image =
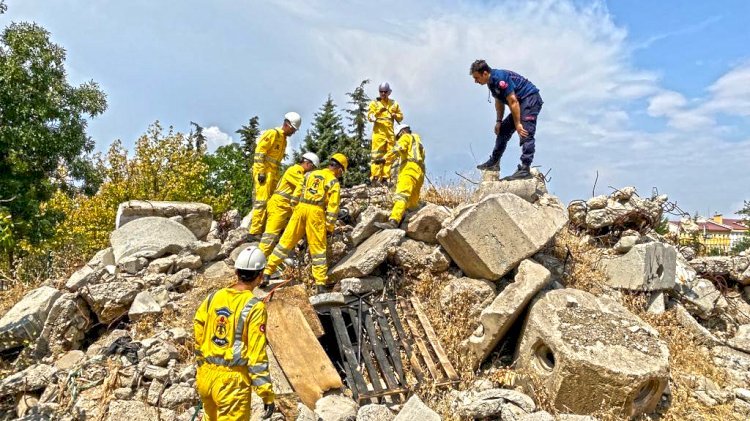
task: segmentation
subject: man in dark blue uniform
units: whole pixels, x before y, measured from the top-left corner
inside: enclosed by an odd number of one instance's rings
[[[483,60],[475,60],[470,67],[470,74],[476,83],[488,86],[490,93],[494,97],[497,116],[495,128],[496,139],[494,148],[490,157],[486,162],[476,167],[481,170],[499,170],[499,162],[514,131],[518,133],[522,149],[521,162],[516,172],[507,179],[518,179],[530,177],[530,166],[533,160],[535,149],[535,134],[537,118],[541,110],[543,102],[536,86],[524,77],[512,71],[500,69],[493,69]],[[504,120],[505,105],[509,106],[511,112]]]

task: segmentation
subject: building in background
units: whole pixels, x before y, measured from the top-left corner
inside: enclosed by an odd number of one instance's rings
[[[710,219],[700,218],[694,221],[687,219],[669,222],[669,230],[678,236],[680,244],[685,245],[692,245],[696,242],[702,246],[698,252],[702,254],[726,254],[747,235],[750,228],[740,219],[723,218],[723,215],[718,214]]]

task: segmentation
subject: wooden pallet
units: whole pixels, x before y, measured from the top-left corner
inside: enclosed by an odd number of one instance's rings
[[[352,391],[354,398],[361,402],[365,400],[376,401],[382,397],[389,396],[397,400],[405,397],[410,388],[407,379],[405,365],[402,361],[402,353],[409,359],[411,372],[420,384],[426,376],[422,366],[426,366],[430,377],[439,385],[456,384],[459,379],[437,338],[417,299],[413,299],[401,305],[406,311],[407,328],[402,324],[395,300],[377,301],[372,302],[362,299],[348,306],[331,307],[322,311],[330,314],[347,384]]]

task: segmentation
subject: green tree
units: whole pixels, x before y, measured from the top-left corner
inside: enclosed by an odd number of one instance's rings
[[[732,249],[733,254],[739,253],[743,251],[750,250],[750,230],[744,236]],[[743,221],[746,226],[750,227],[750,201],[744,201],[744,208],[737,212],[737,213],[744,216]]]
[[[205,152],[206,146],[207,141],[203,132],[204,128],[197,123],[191,121],[190,125],[195,127],[195,132],[191,131],[189,135],[188,142],[189,142],[188,147],[192,148],[194,144],[196,150],[200,152]]]
[[[242,145],[243,153],[248,163],[248,168],[252,167],[254,152],[255,152],[256,142],[261,132],[259,126],[259,120],[258,116],[253,116],[249,121],[247,125],[244,125],[234,133],[239,134]]]
[[[345,145],[347,136],[344,131],[344,127],[342,123],[342,119],[337,110],[337,107],[329,94],[327,99],[321,107],[318,112],[315,113],[311,129],[307,131],[300,149],[300,151],[294,153],[294,160],[299,162],[302,154],[310,151],[315,153],[319,156],[321,163],[327,162],[328,159],[332,154],[337,152]]]
[[[205,155],[204,162],[208,165],[209,171],[207,182],[207,190],[217,197],[226,194],[231,194],[230,206],[239,210],[243,216],[252,209],[252,194],[253,184],[252,173],[248,164],[248,160],[244,155],[245,151],[238,143],[232,143],[220,147],[212,154]]]
[[[2,249],[9,263],[12,267],[16,246],[22,241],[36,244],[52,235],[61,215],[39,210],[41,205],[58,189],[53,177],[60,166],[68,168],[70,177],[79,178],[86,184],[85,176],[92,173],[87,154],[93,150],[94,142],[86,133],[87,118],[101,114],[106,108],[106,96],[93,80],[75,87],[68,82],[64,65],[66,54],[64,49],[51,41],[49,32],[34,23],[13,23],[3,30],[0,42],[0,201],[10,219],[4,226],[12,232],[12,241],[2,243],[13,245]]]
[[[369,83],[368,79],[361,81],[358,87],[351,92],[345,94],[350,98],[347,103],[351,105],[351,108],[345,110],[349,124],[349,136],[341,150],[348,158],[350,168],[345,177],[345,185],[350,186],[363,183],[369,178],[369,168],[371,141],[366,136],[366,131],[368,123],[367,116],[368,107],[370,100],[365,90],[365,85]]]

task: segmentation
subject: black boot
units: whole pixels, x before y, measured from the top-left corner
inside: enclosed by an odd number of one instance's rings
[[[386,222],[375,222],[374,226],[380,229],[386,230],[387,229],[393,229],[398,228],[399,224],[398,222],[392,219],[390,219]]]
[[[499,161],[500,160],[496,161],[491,158],[486,161],[486,162],[481,164],[477,166],[477,169],[484,171],[498,171],[500,170]]]
[[[523,165],[518,165],[518,168],[516,172],[507,178],[509,180],[513,180],[530,178],[531,177],[530,168],[528,165],[525,165],[521,164]]]
[[[332,292],[333,286],[331,285],[326,284],[327,285],[316,285],[316,294],[323,294]]]

